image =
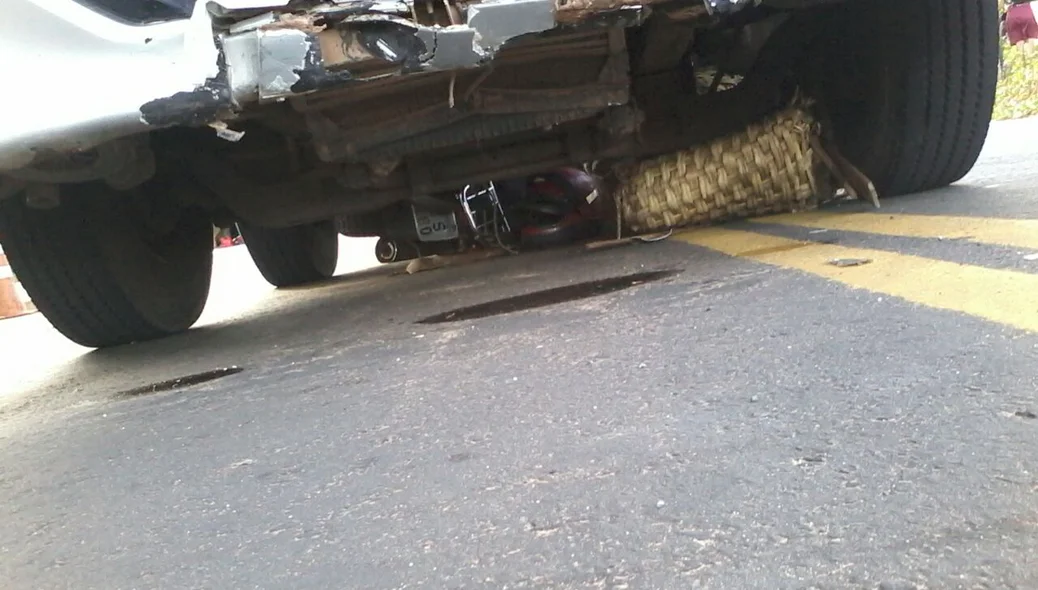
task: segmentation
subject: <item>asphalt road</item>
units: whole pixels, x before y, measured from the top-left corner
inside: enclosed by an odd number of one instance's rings
[[[0,587],[13,589],[464,588],[1038,588],[1038,255],[1038,146],[1038,120],[996,125],[980,165],[953,188],[885,202],[878,212],[853,204],[812,215],[774,218],[684,234],[664,242],[590,253],[574,250],[516,257],[403,276],[386,267],[345,275],[322,286],[279,292],[264,285],[239,248],[220,251],[213,299],[202,326],[180,337],[98,353],[66,344],[36,316],[0,322]],[[677,273],[611,293],[523,311],[433,324],[415,323],[430,316],[520,293],[655,270]],[[243,371],[201,384],[156,394],[138,389],[159,381],[234,366]],[[347,270],[369,264],[368,244],[344,243]],[[868,263],[835,267],[829,259]]]

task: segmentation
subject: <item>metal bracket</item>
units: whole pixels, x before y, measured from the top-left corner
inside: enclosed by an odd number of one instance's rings
[[[499,237],[503,229],[506,234],[511,232],[511,226],[503,209],[493,182],[489,182],[484,185],[467,185],[458,194],[458,199],[469,223],[470,228],[479,240],[485,243],[501,245]]]

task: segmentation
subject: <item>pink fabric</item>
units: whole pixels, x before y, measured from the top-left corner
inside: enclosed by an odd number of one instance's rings
[[[1005,28],[1007,36],[1011,44],[1015,45],[1018,43],[1033,39],[1038,39],[1038,25],[1031,3],[1010,5],[1006,12]]]

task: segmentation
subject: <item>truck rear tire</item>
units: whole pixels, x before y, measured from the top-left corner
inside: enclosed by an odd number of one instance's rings
[[[210,219],[201,212],[177,207],[160,213],[162,229],[156,229],[150,220],[158,218],[143,196],[118,197],[103,185],[70,185],[63,187],[61,205],[51,209],[31,209],[20,195],[0,201],[0,240],[14,272],[39,311],[66,337],[83,346],[101,348],[157,338],[186,330],[199,318],[208,296],[212,266],[212,239]]]
[[[338,232],[332,220],[288,228],[264,228],[239,224],[240,231],[251,257],[262,275],[269,283],[277,287],[298,286],[327,279],[334,274],[338,256]]]
[[[871,179],[882,196],[892,196],[942,187],[963,178],[974,165],[985,141],[993,108],[998,72],[999,33],[997,4],[990,0],[854,0],[850,3],[836,5],[824,43],[814,50],[822,70],[816,79],[840,149]]]

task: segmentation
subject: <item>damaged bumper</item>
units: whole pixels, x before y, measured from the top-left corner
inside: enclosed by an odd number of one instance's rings
[[[224,57],[219,78],[198,89],[195,93],[158,99],[142,106],[142,117],[148,124],[160,126],[187,124],[220,117],[218,110],[237,111],[252,103],[269,103],[330,88],[402,75],[476,68],[491,63],[498,51],[512,40],[562,27],[576,26],[603,12],[630,25],[639,24],[645,6],[658,0],[573,0],[490,0],[463,6],[448,1],[424,4],[399,0],[348,0],[318,4],[301,13],[271,11],[228,23],[218,38]],[[225,17],[243,11],[221,10]],[[200,112],[201,103],[207,103],[209,112]]]
[[[38,157],[87,149],[114,139],[155,128],[212,124],[232,119],[251,104],[276,102],[334,87],[404,75],[472,69],[488,65],[502,48],[520,38],[560,28],[611,25],[631,26],[640,23],[655,0],[491,0],[463,4],[454,0],[333,0],[291,3],[287,0],[199,0],[188,19],[141,26],[127,25],[90,10],[73,0],[7,0],[0,28],[0,72],[19,73],[29,87],[9,94],[0,121],[0,172],[31,166]],[[688,9],[723,13],[754,0],[696,0]]]

